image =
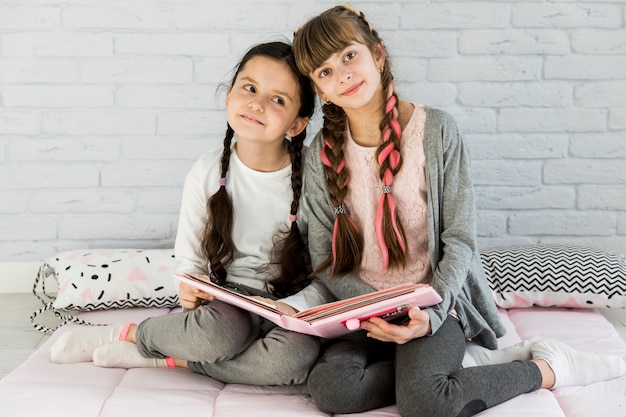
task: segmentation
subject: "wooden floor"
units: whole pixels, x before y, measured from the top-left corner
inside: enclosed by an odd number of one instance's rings
[[[32,313],[41,307],[41,302],[30,293],[0,293],[0,379],[2,378],[21,363],[45,341],[48,336],[38,331],[32,327],[29,318]],[[626,342],[626,309],[613,309],[611,310],[603,310],[603,314],[613,323],[622,337]]]

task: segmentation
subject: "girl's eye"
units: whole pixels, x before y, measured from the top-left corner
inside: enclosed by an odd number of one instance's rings
[[[274,97],[272,100],[276,103],[282,105],[286,104],[285,103],[284,100],[280,97]]]
[[[243,87],[245,90],[253,93],[257,91],[256,90],[254,86],[247,84],[248,85],[244,85]]]
[[[356,53],[357,52],[350,52],[344,56],[344,61],[349,61],[353,59],[355,57]]]
[[[323,78],[327,76],[330,72],[329,70],[321,70],[318,75],[321,78]]]

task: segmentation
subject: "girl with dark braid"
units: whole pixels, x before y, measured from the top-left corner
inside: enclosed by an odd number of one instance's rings
[[[557,341],[534,338],[500,351],[496,350],[499,337],[505,333],[483,271],[475,236],[476,220],[468,154],[454,120],[445,112],[400,99],[396,90],[387,52],[378,34],[359,11],[348,5],[334,7],[313,18],[295,32],[293,45],[299,70],[309,76],[319,97],[323,100],[324,123],[321,132],[314,138],[305,162],[305,199],[310,210],[308,239],[313,269],[339,300],[408,282],[431,284],[444,300],[434,308],[411,309],[405,322],[388,322],[377,317],[361,323],[362,330],[324,344],[320,358],[311,371],[307,385],[316,404],[324,411],[335,413],[360,412],[396,403],[402,416],[453,417],[470,416],[516,396],[537,389],[587,384],[625,374],[626,364],[621,357],[580,353]],[[464,363],[467,340],[477,345],[480,354]]]
[[[179,263],[177,272],[206,275],[219,284],[249,295],[264,297],[288,314],[325,302],[330,297],[324,286],[310,281],[310,262],[305,242],[307,229],[306,216],[300,205],[302,190],[302,162],[307,123],[315,108],[314,93],[306,77],[300,74],[296,66],[291,46],[281,41],[253,46],[244,56],[237,67],[226,97],[227,129],[222,149],[215,149],[202,155],[186,176],[174,253]],[[135,367],[184,367],[229,383],[272,385],[303,383],[319,352],[318,338],[287,331],[255,315],[217,300],[189,285],[179,284],[180,305],[187,311],[147,319],[138,325],[131,323],[114,326],[86,328],[62,334],[51,348],[51,361],[59,363],[93,361],[97,366],[130,368]]]

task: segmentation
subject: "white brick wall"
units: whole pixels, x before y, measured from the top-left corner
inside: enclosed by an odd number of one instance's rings
[[[230,70],[246,48],[256,42],[291,37],[294,28],[313,15],[337,3],[329,0],[231,0],[223,3],[210,0],[56,0],[0,0],[0,261],[36,261],[62,250],[85,247],[167,247],[173,245],[184,174],[202,151],[220,145],[225,126],[219,83],[228,82]],[[515,243],[560,242],[586,244],[626,253],[626,0],[574,1],[365,0],[352,2],[366,13],[385,40],[393,60],[399,91],[404,98],[449,110],[459,122],[471,151],[479,219],[479,236],[482,247]],[[317,115],[310,134],[320,126]]]

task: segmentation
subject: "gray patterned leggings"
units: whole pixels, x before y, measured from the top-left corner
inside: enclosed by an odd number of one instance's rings
[[[403,345],[379,342],[366,337],[363,330],[344,338],[330,341],[324,346],[322,354],[309,375],[308,386],[315,403],[322,410],[333,413],[349,413],[362,412],[396,403],[402,417],[463,417],[473,415],[521,394],[537,390],[541,384],[541,375],[537,366],[529,361],[516,361],[504,364],[466,368],[461,368],[466,342],[461,326],[456,319],[449,317],[434,335],[415,339]]]

